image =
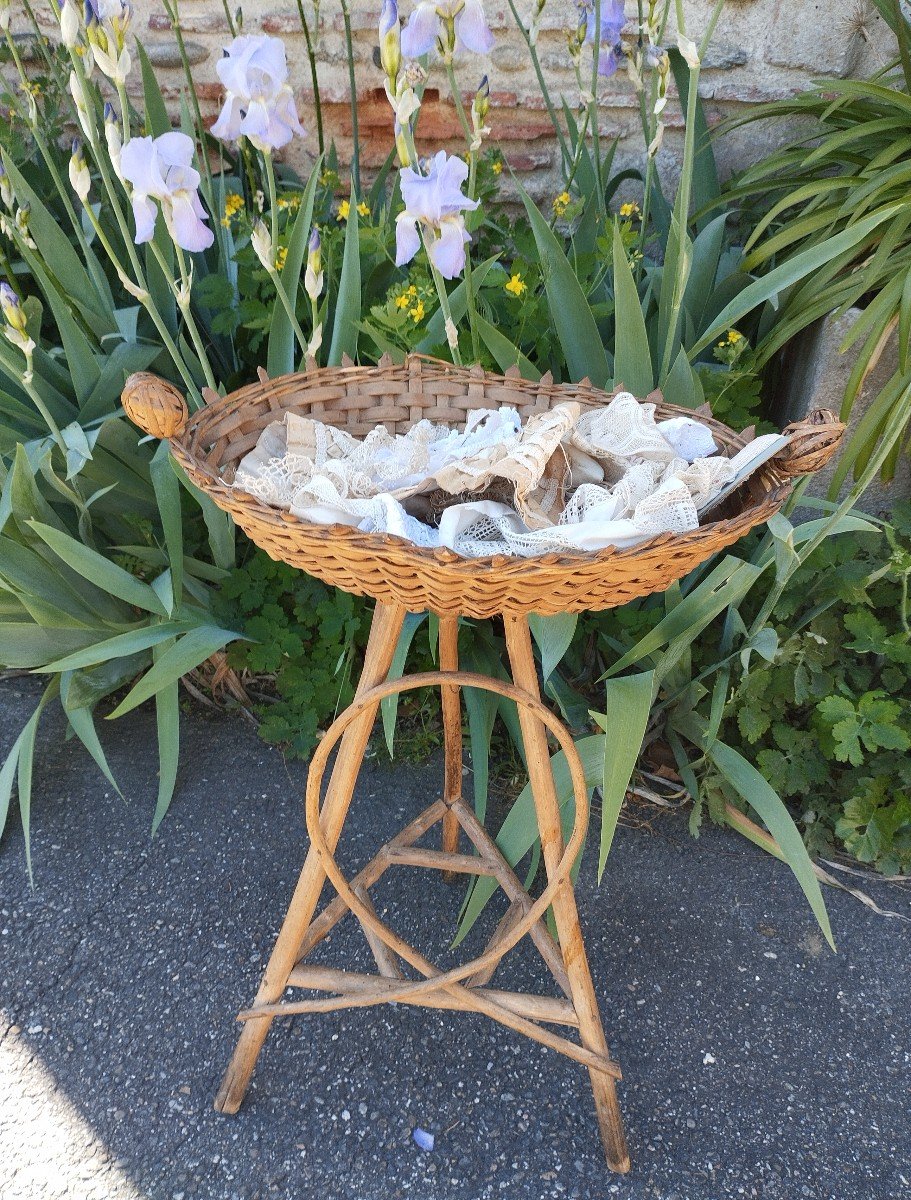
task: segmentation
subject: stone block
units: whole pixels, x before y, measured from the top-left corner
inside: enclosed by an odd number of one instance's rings
[[[825,408],[840,412],[848,380],[856,362],[858,347],[854,346],[842,353],[840,348],[861,314],[861,309],[853,308],[841,317],[831,316],[816,323],[793,340],[784,353],[781,365],[782,384],[779,390],[774,418],[781,425],[800,419],[814,408]],[[849,437],[898,367],[897,338],[894,332],[852,406],[845,438]],[[887,514],[897,501],[911,499],[911,459],[906,452],[901,455],[894,480],[890,483],[874,482],[861,498],[858,507],[876,515]],[[837,466],[834,462],[814,477],[809,490],[810,495],[826,496]],[[851,489],[850,477],[841,490],[841,498]]]

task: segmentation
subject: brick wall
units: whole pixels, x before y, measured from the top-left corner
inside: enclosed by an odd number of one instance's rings
[[[793,94],[817,77],[868,74],[889,59],[895,46],[888,29],[866,0],[728,0],[704,66],[701,87],[710,123],[746,111],[757,102]],[[528,57],[505,0],[486,0],[488,18],[498,40],[487,60],[468,55],[456,65],[460,86],[471,95],[485,72],[489,75],[492,105],[489,124],[511,167],[533,193],[543,197],[556,189],[558,160],[552,130]],[[383,161],[390,147],[391,116],[373,58],[379,0],[350,0],[364,167],[373,168]],[[245,0],[243,29],[280,35],[286,43],[301,116],[310,136],[291,150],[295,164],[303,168],[316,149],[309,67],[294,0]],[[347,68],[341,11],[335,0],[323,0],[317,58],[326,132],[335,139],[343,162],[351,151]],[[213,66],[230,35],[220,0],[180,0],[181,23],[205,116],[216,116],[220,91]],[[603,135],[619,137],[617,165],[640,165],[644,156],[637,99],[624,72],[601,83]],[[183,78],[171,25],[160,0],[135,0],[135,31],[156,67],[167,98],[176,104]],[[553,95],[563,91],[572,104],[579,99],[562,29],[573,20],[575,5],[568,0],[547,0],[537,48]],[[420,151],[460,147],[460,133],[442,68],[432,65],[419,131]],[[764,125],[728,135],[717,151],[725,172],[748,163],[783,136],[783,131]],[[664,113],[669,132],[658,162],[672,184],[683,119],[675,96]],[[685,0],[689,35],[698,39],[711,7],[710,0]],[[55,25],[49,8],[38,7],[39,20],[50,29]],[[403,18],[412,10],[410,0],[399,0]],[[516,0],[520,13],[527,16],[530,0]],[[629,17],[636,12],[635,0],[626,0]],[[303,0],[309,17],[313,0]]]

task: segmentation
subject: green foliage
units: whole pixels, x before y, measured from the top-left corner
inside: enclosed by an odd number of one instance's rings
[[[848,472],[860,473],[882,434],[885,418],[911,380],[911,213],[905,152],[911,132],[910,22],[896,0],[875,0],[877,9],[896,35],[902,55],[869,79],[826,79],[793,97],[758,107],[746,120],[767,120],[798,127],[799,135],[784,148],[764,158],[736,179],[729,197],[744,202],[753,232],[747,244],[747,268],[760,271],[793,263],[802,255],[819,248],[828,261],[782,291],[779,318],[765,330],[756,350],[761,367],[790,339],[820,317],[858,305],[865,310],[843,342],[842,350],[854,349],[857,356],[842,400],[842,417],[846,420],[869,373],[879,358],[884,340],[897,328],[899,337],[899,363],[882,396],[852,436],[831,489],[835,496]],[[849,247],[834,249],[838,237],[859,232],[866,219],[880,219]],[[884,465],[884,476],[893,476],[900,442]]]
[[[236,669],[256,676],[256,687],[268,686],[270,695],[257,708],[260,718],[260,736],[297,757],[308,757],[316,742],[319,728],[350,703],[353,696],[352,665],[355,651],[363,647],[366,632],[365,607],[361,600],[327,586],[288,565],[271,560],[263,551],[254,551],[244,565],[234,569],[222,583],[212,608],[220,620],[239,629],[249,641],[236,643],[228,651],[228,663]]]
[[[744,675],[734,690],[722,723],[721,736],[755,759],[766,780],[791,804],[801,822],[808,847],[820,853],[840,848],[887,873],[911,872],[911,655],[908,590],[911,573],[911,506],[897,507],[894,526],[883,536],[850,533],[820,548],[795,575],[776,614],[779,646],[771,662]],[[730,799],[724,781],[716,781]]]

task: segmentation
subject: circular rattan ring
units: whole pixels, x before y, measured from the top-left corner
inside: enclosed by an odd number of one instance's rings
[[[367,1007],[374,1004],[409,1000],[420,994],[446,988],[497,962],[530,931],[550,906],[557,892],[567,881],[586,836],[589,817],[589,800],[584,768],[569,731],[538,699],[515,685],[475,673],[435,671],[416,674],[403,679],[389,680],[366,691],[332,723],[314,753],[307,779],[305,809],[307,831],[326,874],[339,896],[362,923],[403,959],[419,970],[413,949],[361,901],[342,872],[324,836],[320,822],[320,800],[322,780],[330,753],[352,722],[388,696],[423,687],[450,684],[493,692],[509,699],[531,712],[550,730],[566,757],[575,797],[575,819],[573,829],[553,877],[517,923],[494,946],[468,962],[424,980],[404,982],[400,988],[377,995],[348,995],[342,1000],[332,998],[295,1002],[295,1011],[326,1012],[341,1007]]]

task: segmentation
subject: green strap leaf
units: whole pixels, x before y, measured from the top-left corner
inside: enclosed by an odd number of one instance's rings
[[[46,705],[58,692],[58,681],[54,680],[44,691],[35,710],[20,734],[0,773],[0,831],[5,823],[9,802],[9,790],[12,784],[12,767],[7,767],[13,762],[15,766],[20,816],[24,836],[27,867],[30,881],[33,882],[30,835],[31,795],[35,740],[40,719]]]
[[[596,387],[605,387],[611,374],[602,338],[594,319],[589,302],[561,245],[527,192],[519,184],[519,192],[526,209],[538,251],[552,321],[562,347],[571,379],[577,382],[587,376]]]
[[[770,299],[821,268],[832,259],[858,246],[878,226],[899,214],[900,205],[890,205],[817,245],[797,254],[747,287],[716,317],[714,322],[690,349],[690,359],[694,360],[699,353],[730,328],[735,327],[743,318]]]
[[[94,643],[108,632],[101,629],[43,628],[30,621],[0,622],[0,666],[17,669],[39,669],[50,659],[76,651]]]
[[[167,442],[163,441],[158,446],[150,464],[150,474],[157,502],[170,565],[173,596],[176,603],[180,603],[183,587],[183,521],[181,507],[180,485],[175,473]]]
[[[316,162],[306,185],[288,246],[288,252],[281,274],[281,279],[293,307],[296,301],[301,273],[305,259],[310,235],[315,193],[322,166],[321,156]],[[295,371],[296,339],[290,320],[282,304],[275,303],[268,343],[266,365],[267,372],[273,377]]]
[[[462,692],[467,715],[469,743],[472,771],[474,806],[478,819],[483,822],[486,816],[489,780],[490,743],[498,709],[497,697],[492,693],[469,687]]]
[[[731,604],[736,604],[764,570],[728,554],[702,582],[688,594],[632,648],[605,673],[608,677],[616,675],[628,667],[653,654],[679,637],[686,636],[690,641],[716,616]]]
[[[715,742],[705,751],[714,765],[737,792],[758,814],[779,846],[805,895],[828,943],[835,950],[835,945],[828,916],[817,877],[800,833],[782,801],[756,768],[734,749],[722,742]]]
[[[164,622],[137,628],[96,642],[84,649],[55,660],[42,667],[41,671],[45,673],[67,672],[90,667],[113,659],[139,653],[187,631],[187,626],[172,622]]]
[[[437,308],[427,322],[425,335],[413,348],[415,353],[428,353],[445,341],[445,320],[441,309]],[[458,325],[466,315],[468,304],[468,292],[464,278],[448,295],[453,322]],[[491,269],[496,265],[498,256],[493,256],[472,269],[472,284],[477,295]]]
[[[652,670],[640,674],[609,680],[606,685],[606,708],[604,714],[591,714],[605,732],[602,792],[602,812],[599,849],[598,880],[601,880],[612,843],[619,815],[644,738],[651,709],[655,679]]]
[[[102,555],[67,534],[34,520],[28,524],[66,564],[92,583],[124,601],[161,616],[166,616],[166,610],[152,588]]]
[[[514,867],[540,839],[531,787],[529,783],[520,793],[506,817],[495,840],[507,861]],[[574,744],[582,762],[587,785],[591,789],[603,782],[605,735],[599,734],[580,739]],[[458,945],[467,934],[496,890],[498,884],[489,877],[478,878],[464,907],[461,921],[454,945]],[[565,756],[561,751],[552,757],[551,762],[557,798],[564,827],[572,821],[574,806],[572,783]]]
[[[342,263],[328,361],[329,366],[341,364],[343,354],[347,354],[352,360],[356,357],[362,304],[359,232],[359,221],[356,195],[352,193],[349,206]]]
[[[546,683],[568,650],[578,623],[578,613],[561,613],[546,618],[533,613],[529,617],[529,627],[540,654],[542,666],[542,680]]]
[[[147,132],[155,138],[167,132],[172,128],[169,114],[156,77],[155,71],[141,42],[137,41],[135,44],[140,63]]]
[[[156,720],[159,761],[159,782],[157,800],[151,831],[154,836],[169,807],[174,792],[179,762],[179,747],[180,741],[178,684],[175,680],[156,694]]]
[[[109,714],[108,719],[116,719],[165,689],[195,668],[212,654],[240,636],[236,632],[209,625],[202,625],[182,636],[159,655],[151,668],[130,691],[113,712]]]
[[[519,349],[504,335],[480,314],[476,312],[474,318],[475,327],[479,335],[501,371],[505,372],[511,367],[518,365],[522,378],[536,382],[540,380],[542,374]]]
[[[81,705],[77,706],[70,702],[70,686],[73,679],[73,672],[66,672],[60,679],[61,702],[70,725],[99,768],[121,798],[123,795],[113,775],[100,742],[90,707]]]
[[[402,677],[408,652],[416,632],[427,617],[425,612],[419,613],[407,613],[402,628],[387,678],[392,681]],[[381,700],[381,715],[385,738],[390,758],[394,757],[394,736],[399,697],[397,692]]]
[[[616,383],[621,383],[637,397],[643,398],[653,390],[654,380],[648,334],[640,300],[617,223],[615,221],[613,241],[614,296],[615,300],[615,327],[614,378]]]

